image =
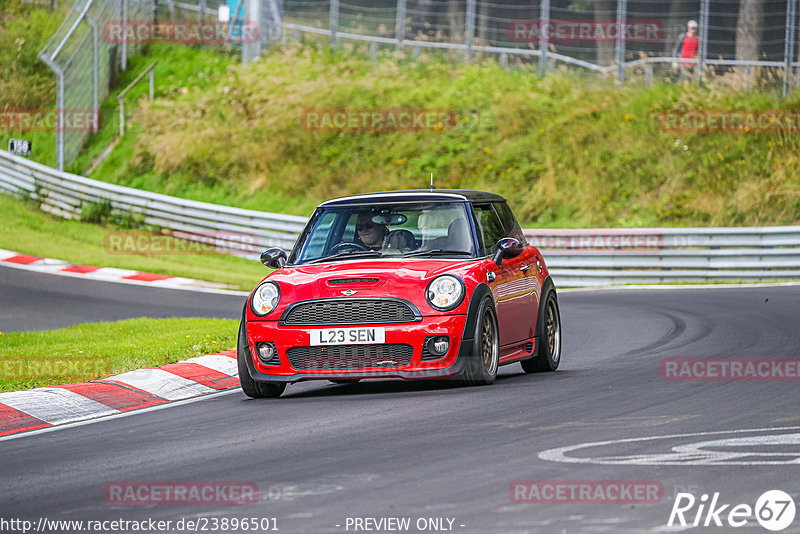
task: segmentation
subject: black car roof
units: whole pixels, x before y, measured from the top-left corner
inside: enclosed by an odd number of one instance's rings
[[[334,199],[319,204],[325,207],[359,205],[368,205],[380,202],[479,202],[503,202],[506,198],[494,193],[471,190],[449,189],[422,189],[418,190],[412,190],[390,191],[360,194]]]

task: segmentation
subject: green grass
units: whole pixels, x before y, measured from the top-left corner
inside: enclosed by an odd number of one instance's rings
[[[110,323],[82,324],[67,328],[42,332],[0,333],[0,392],[87,381],[146,367],[155,367],[201,355],[217,353],[235,346],[238,324],[236,320],[210,319],[159,319],[139,318]]]
[[[0,6],[0,95],[0,112],[9,109],[30,109],[53,108],[55,104],[55,79],[52,72],[37,56],[59,25],[64,15],[66,7],[53,13],[49,8],[23,5],[20,0],[4,0]]]
[[[664,83],[648,89],[635,81],[617,90],[611,82],[561,70],[542,79],[522,64],[505,71],[493,61],[464,63],[424,54],[418,61],[399,54],[385,54],[379,62],[370,62],[361,51],[331,52],[325,45],[289,45],[246,67],[227,65],[224,74],[212,70],[208,77],[139,108],[135,127],[93,177],[117,183],[193,199],[262,210],[307,215],[319,201],[335,196],[367,191],[427,186],[430,171],[435,173],[437,186],[494,190],[509,198],[524,226],[557,227],[601,227],[761,225],[800,224],[800,155],[797,135],[677,134],[662,131],[658,117],[667,110],[702,109],[796,109],[800,103],[800,92],[785,100],[771,91],[745,93],[730,77],[705,87]],[[352,109],[401,108],[454,110],[464,122],[452,130],[405,132],[308,131],[300,125],[305,109]],[[151,47],[155,55],[168,52]]]
[[[0,247],[22,253],[65,260],[73,263],[129,269],[190,278],[222,283],[234,288],[250,291],[269,271],[257,261],[209,251],[205,253],[149,254],[147,249],[141,248],[137,254],[119,253],[120,248],[114,248],[110,236],[140,236],[141,229],[127,235],[128,230],[111,225],[99,225],[76,221],[67,221],[41,212],[34,204],[0,194],[0,212],[4,213],[0,220]],[[196,252],[198,248],[190,248],[188,252]]]
[[[485,189],[506,195],[524,226],[559,227],[725,226],[800,224],[800,141],[793,134],[672,133],[661,130],[659,116],[666,111],[691,110],[798,109],[800,91],[783,100],[772,85],[748,93],[737,74],[718,77],[706,85],[659,83],[651,89],[634,80],[617,89],[611,80],[564,68],[542,78],[531,65],[515,64],[505,71],[491,58],[470,63],[434,51],[413,59],[409,51],[383,50],[379,62],[370,61],[362,45],[346,45],[333,52],[323,40],[271,48],[262,59],[242,67],[234,49],[151,44],[145,55],[136,56],[103,106],[104,126],[69,170],[82,174],[97,154],[112,141],[118,129],[115,94],[156,59],[156,102],[146,100],[147,82],[137,87],[129,96],[130,128],[113,152],[90,176],[101,180],[197,200],[266,211],[307,215],[322,200],[351,193],[427,186],[431,171],[435,173],[437,186]],[[300,126],[306,109],[343,109],[357,110],[403,108],[454,111],[461,121],[456,128],[407,132],[311,131]],[[6,25],[2,39],[9,43],[13,32],[33,36],[56,16],[44,10],[25,7],[31,25]],[[23,82],[42,70],[27,40],[15,71]],[[36,161],[53,164],[52,140],[34,137]]]
[[[20,0],[1,0],[0,5],[0,112],[41,110],[46,111],[56,110],[56,86],[55,75],[37,56],[59,26],[68,8],[63,2],[59,2],[61,7],[53,13],[49,8],[32,5],[23,5]],[[0,122],[0,149],[7,150],[9,138],[22,138],[32,142],[35,153],[43,164],[54,165],[56,160],[54,148],[55,136],[54,132],[40,131],[14,132],[2,130],[6,120]]]

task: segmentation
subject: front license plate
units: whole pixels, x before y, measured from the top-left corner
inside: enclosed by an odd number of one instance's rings
[[[361,344],[381,344],[385,343],[385,328],[381,327],[362,327],[360,328],[315,329],[310,331],[310,344],[313,346],[328,345]]]

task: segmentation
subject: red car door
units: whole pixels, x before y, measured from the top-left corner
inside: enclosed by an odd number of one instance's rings
[[[533,336],[538,308],[538,270],[536,265],[535,248],[527,245],[519,257],[508,259],[503,259],[500,268],[492,267],[495,278],[489,285],[493,292],[498,320],[501,346],[518,343]],[[498,240],[505,237],[524,238],[505,227],[500,216],[490,204],[482,205],[474,205],[479,230],[482,234],[484,253],[493,254],[496,249],[494,246]]]

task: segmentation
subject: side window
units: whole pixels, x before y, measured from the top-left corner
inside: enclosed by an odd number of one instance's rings
[[[478,204],[473,206],[475,213],[479,230],[481,242],[481,255],[492,255],[496,250],[496,243],[501,239],[507,235],[500,219],[491,204]]]
[[[329,236],[332,226],[337,215],[331,211],[323,215],[317,223],[313,232],[313,237],[306,243],[303,255],[306,257],[318,257],[322,256],[326,245],[326,241]]]
[[[523,233],[512,211],[506,202],[498,202],[493,205],[502,223],[505,232],[505,236],[517,239],[523,244],[527,244]]]

